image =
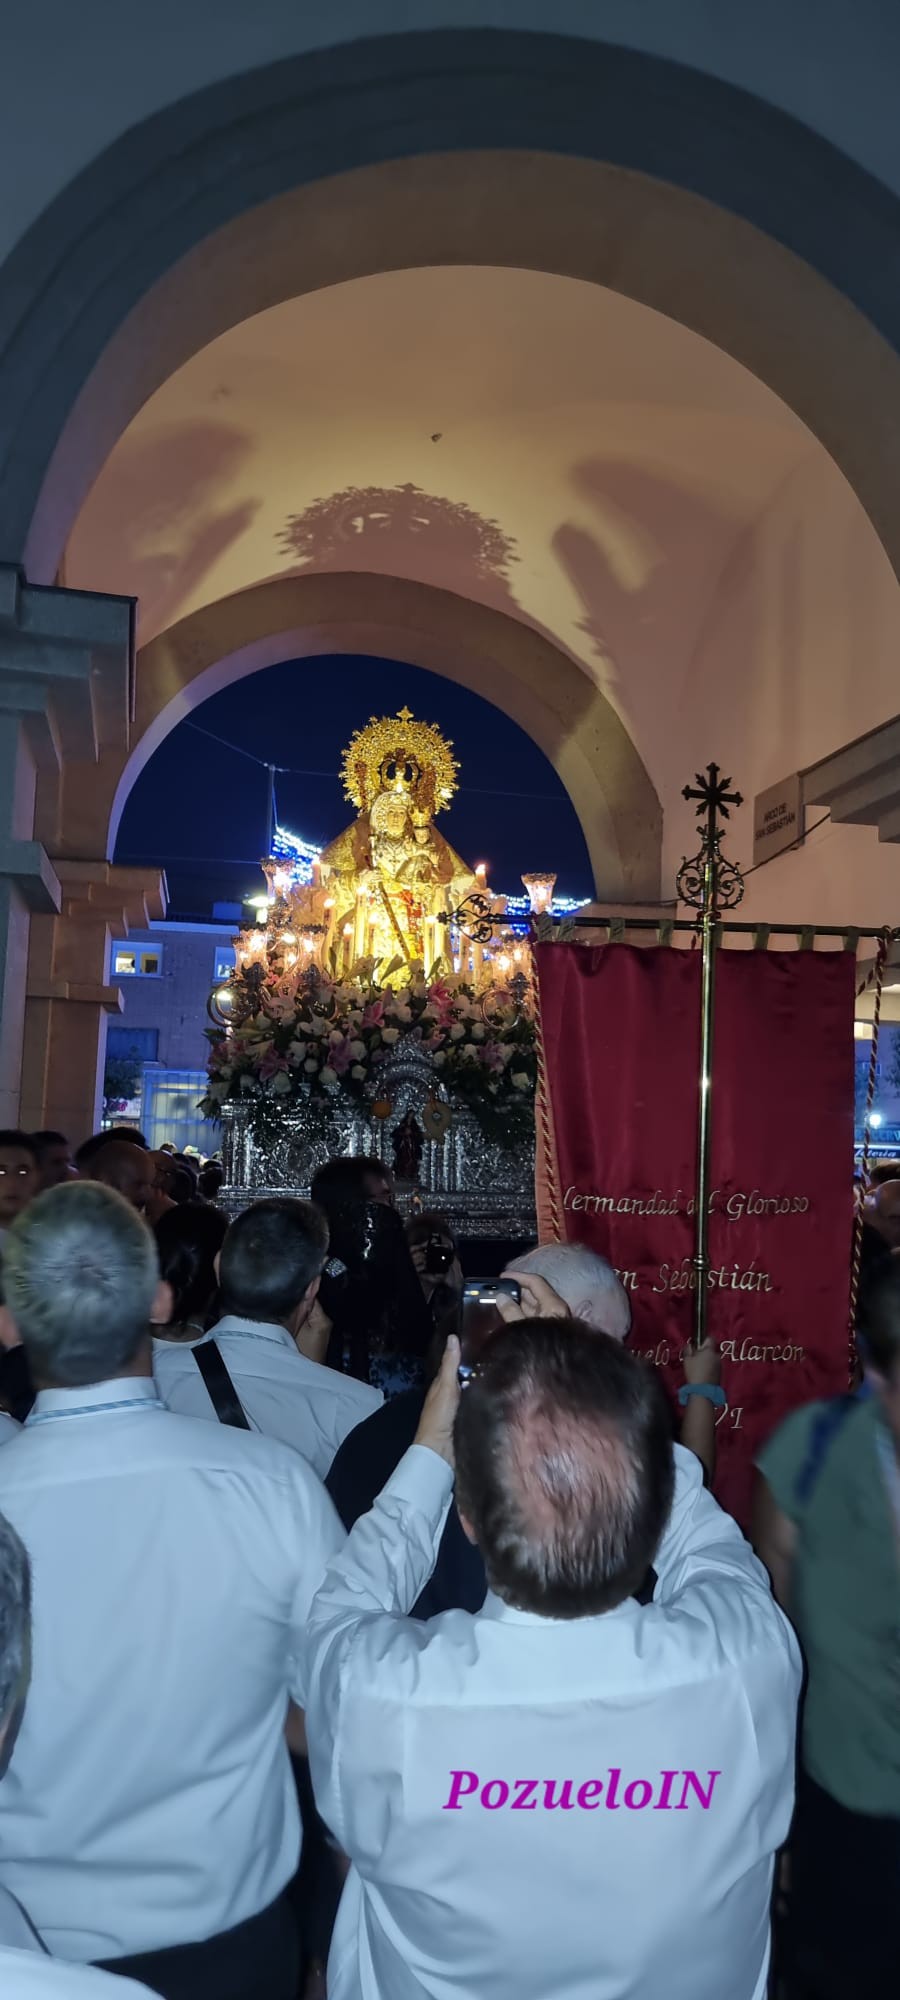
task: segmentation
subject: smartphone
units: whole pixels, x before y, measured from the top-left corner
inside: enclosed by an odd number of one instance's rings
[[[453,1247],[444,1239],[437,1235],[428,1237],[425,1254],[425,1272],[430,1275],[442,1275],[447,1273],[453,1261],[454,1255]]]
[[[521,1286],[517,1280],[503,1277],[468,1280],[465,1284],[463,1291],[463,1307],[470,1305],[495,1305],[500,1297],[508,1298],[517,1304],[521,1304]]]
[[[459,1316],[461,1356],[458,1375],[459,1386],[464,1389],[472,1377],[482,1349],[491,1336],[502,1328],[504,1323],[498,1305],[498,1299],[505,1296],[517,1304],[521,1304],[521,1288],[517,1280],[502,1278],[469,1280],[465,1285],[461,1299]]]

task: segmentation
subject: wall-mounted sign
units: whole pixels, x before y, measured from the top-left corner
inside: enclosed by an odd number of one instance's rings
[[[795,774],[756,797],[754,804],[754,836],[753,865],[758,866],[791,847],[801,838],[803,830],[801,811],[801,782],[799,774]]]

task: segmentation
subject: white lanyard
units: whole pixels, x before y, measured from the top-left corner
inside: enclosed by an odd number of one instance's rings
[[[159,1412],[164,1406],[158,1397],[126,1398],[117,1400],[45,1411],[33,1410],[25,1420],[25,1428],[60,1420],[68,1420],[79,1417],[124,1410]]]

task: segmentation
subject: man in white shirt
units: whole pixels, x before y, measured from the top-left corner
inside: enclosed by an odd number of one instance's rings
[[[459,1399],[456,1340],[451,1341],[413,1445],[370,1512],[358,1521],[315,1598],[304,1635],[311,1768],[320,1810],[353,1863],[337,1918],[329,1963],[329,2000],[548,2000],[761,2000],[766,1988],[773,1855],[789,1829],[793,1795],[793,1742],[801,1669],[795,1640],[747,1543],[703,1488],[695,1460],[670,1442],[663,1396],[651,1371],[608,1338],[562,1321],[518,1323],[493,1337]],[[481,1613],[449,1612],[423,1626],[404,1617],[427,1578],[453,1492],[454,1416],[458,1508],[484,1558],[491,1590]],[[651,1561],[659,1578],[654,1603],[640,1607],[631,1596]]]
[[[214,1420],[218,1414],[211,1390],[198,1363],[209,1363],[209,1347],[217,1349],[249,1427],[295,1448],[323,1479],[344,1437],[383,1402],[380,1392],[319,1362],[314,1341],[307,1339],[308,1353],[298,1351],[315,1305],[328,1249],[327,1223],[319,1208],[294,1198],[274,1198],[251,1205],[231,1225],[219,1256],[219,1276],[223,1317],[205,1338],[193,1343],[156,1341],[153,1366],[159,1392],[168,1409]],[[320,1344],[327,1345],[327,1324]]]
[[[306,1692],[298,1651],[311,1595],[344,1535],[326,1494],[302,1459],[271,1441],[169,1414],[153,1389],[149,1324],[169,1317],[168,1289],[159,1283],[155,1244],[143,1221],[114,1193],[93,1183],[76,1183],[42,1195],[9,1233],[4,1268],[6,1299],[0,1333],[23,1338],[39,1393],[24,1430],[0,1451],[0,1507],[20,1534],[34,1566],[33,1667],[29,1701],[11,1769],[0,1792],[0,1880],[25,1908],[51,1953],[133,1975],[169,2000],[292,2000],[296,1979],[295,1937],[283,1896],[299,1854],[299,1815],[283,1731],[289,1698],[302,1707]]]
[[[136,2000],[148,1990],[109,1975],[52,1961],[17,1901],[0,1886],[0,1991],[6,2000],[129,2000]],[[24,1707],[30,1671],[30,1572],[25,1548],[9,1523],[0,1515],[0,1780],[5,1775],[14,1749]]]

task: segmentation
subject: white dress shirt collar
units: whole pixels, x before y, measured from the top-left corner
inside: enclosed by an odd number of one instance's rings
[[[489,1589],[482,1607],[475,1615],[479,1620],[485,1619],[520,1625],[542,1626],[555,1625],[570,1625],[576,1621],[565,1618],[554,1618],[546,1613],[536,1612],[511,1605]],[[628,1616],[634,1607],[634,1600],[630,1599],[601,1614],[605,1622],[623,1615]],[[592,1617],[596,1614],[585,1614]]]
[[[291,1351],[296,1351],[296,1345],[292,1336],[282,1324],[255,1320],[237,1315],[226,1315],[217,1322],[205,1338],[218,1340],[223,1335],[234,1333],[284,1347]]]
[[[54,1388],[39,1391],[25,1427],[52,1420],[110,1413],[139,1408],[159,1409],[163,1407],[152,1378],[127,1376],[75,1388]]]

